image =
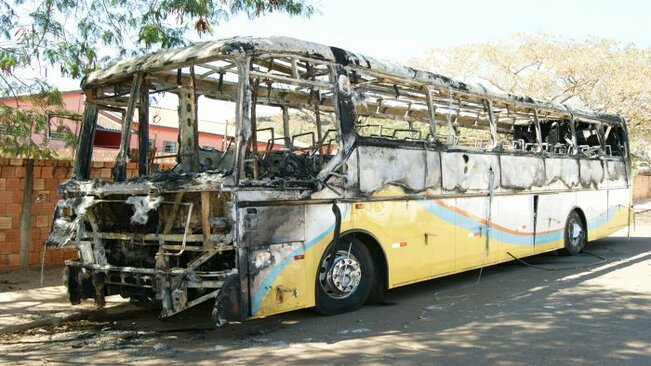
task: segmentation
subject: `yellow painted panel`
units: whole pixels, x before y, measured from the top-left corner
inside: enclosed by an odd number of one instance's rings
[[[520,257],[549,251],[563,247],[563,229],[543,231],[538,233],[535,247],[529,244],[525,228],[509,228],[491,224],[492,236],[486,253],[485,227],[481,219],[457,208],[454,200],[368,201],[358,205],[351,205],[342,222],[342,233],[352,230],[361,230],[369,233],[378,240],[386,256],[389,268],[389,288],[505,261],[512,260],[508,252]],[[333,235],[332,231],[324,233],[320,238],[306,238],[315,241],[306,244],[302,259],[288,258],[285,264],[261,293],[254,317],[261,317],[299,308],[314,306],[316,278],[320,260]],[[613,231],[606,228],[625,225],[628,218],[627,209],[623,208],[594,222],[597,226],[591,228],[590,240],[609,234]],[[397,196],[403,193],[399,189],[391,192],[381,192],[382,196]],[[319,218],[306,217],[306,221]]]

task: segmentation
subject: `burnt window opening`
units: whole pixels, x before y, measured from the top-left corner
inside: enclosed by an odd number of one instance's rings
[[[558,155],[573,155],[573,144],[572,133],[569,119],[544,119],[540,121],[542,142],[543,150],[548,153]]]
[[[587,157],[595,157],[600,155],[602,151],[601,131],[600,124],[584,122],[582,121],[576,121],[575,124],[576,137],[577,151]]]
[[[505,142],[502,146],[507,146],[514,150],[534,151],[537,143],[536,133],[534,124],[528,123],[529,124],[515,125],[513,127],[513,134],[506,135]],[[507,137],[513,137],[510,139]]]
[[[489,130],[485,129],[470,128],[462,125],[454,128],[456,137],[456,145],[460,147],[475,149],[479,149],[483,150],[491,148],[493,144],[491,134]]]
[[[605,144],[606,154],[612,156],[627,156],[626,152],[625,133],[624,129],[620,126],[612,125],[607,125],[604,132],[604,136]]]
[[[505,151],[508,151],[516,153],[521,152],[539,152],[542,147],[541,142],[538,137],[539,131],[536,121],[539,119],[538,112],[532,109],[513,109],[508,106],[499,104],[494,107],[495,121],[501,148]]]
[[[313,59],[283,55],[264,55],[252,60],[250,75],[251,104],[248,111],[251,122],[251,137],[247,146],[244,162],[244,178],[258,180],[284,178],[303,180],[312,180],[338,150],[338,129],[334,113],[334,86],[332,80],[332,69],[329,65]]]
[[[354,99],[357,117],[355,130],[358,136],[388,140],[420,142],[424,144],[437,145],[445,144],[449,147],[476,150],[491,150],[497,145],[497,134],[491,119],[492,106],[488,101],[441,86],[422,85],[410,80],[402,80],[374,74],[363,69],[352,73],[351,82],[354,92]]]
[[[100,110],[100,117],[120,134],[116,162],[118,180],[124,179],[124,173],[119,172],[124,165],[121,151],[126,149],[132,158],[145,156],[138,151],[148,146],[147,157],[140,164],[145,166],[177,163],[172,169],[176,172],[197,172],[208,171],[228,174],[233,171],[234,150],[227,150],[227,142],[234,136],[237,129],[236,114],[240,71],[235,60],[225,57],[195,65],[140,74],[92,90],[96,96],[91,100]],[[155,145],[157,138],[163,142],[157,149]],[[140,169],[140,174],[147,173],[150,169]]]
[[[485,100],[475,99],[469,99],[452,93],[447,95],[441,94],[432,97],[434,102],[433,107],[438,141],[447,144],[448,147],[475,150],[489,150],[495,148],[496,142],[491,131],[491,121],[489,107]],[[436,104],[437,99],[440,104]]]
[[[410,83],[387,79],[364,72],[353,72],[351,82],[354,92],[354,99],[357,117],[355,127],[355,131],[358,136],[400,141],[419,141],[424,143],[432,140],[426,92],[423,87]]]

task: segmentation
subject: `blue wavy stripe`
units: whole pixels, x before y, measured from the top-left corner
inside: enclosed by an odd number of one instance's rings
[[[587,220],[588,229],[592,229],[606,224],[610,220],[611,220],[620,208],[621,206],[617,205],[611,207],[605,212],[601,214],[594,218]]]
[[[453,225],[455,225],[471,232],[477,232],[481,231],[484,236],[487,231],[487,225],[469,217],[458,214],[454,211],[446,207],[431,201],[418,202],[423,207],[432,214]],[[525,235],[517,235],[501,230],[498,228],[491,226],[490,231],[491,237],[506,243],[514,245],[532,245],[533,234]],[[612,206],[605,212],[594,218],[589,219],[587,223],[589,230],[606,224],[614,215],[618,210],[620,206]],[[562,230],[535,235],[535,244],[540,245],[549,243],[563,239],[563,230]]]
[[[252,313],[254,315],[258,312],[264,297],[282,271],[294,260],[294,256],[303,254],[310,248],[322,240],[334,230],[334,224],[327,228],[317,236],[306,243],[303,248],[299,247],[287,254],[287,256],[273,266],[262,282],[255,290],[251,299]],[[454,211],[446,207],[431,201],[423,201],[418,203],[432,214],[451,224],[469,231],[474,232],[480,231],[485,234],[487,230],[486,225],[474,219],[458,214]],[[494,227],[490,228],[492,237],[503,242],[515,245],[533,245],[532,241],[533,235],[517,235],[503,231]],[[619,206],[614,206],[595,218],[588,220],[588,228],[594,228],[603,225],[612,218],[619,208]],[[544,244],[563,239],[563,229],[556,232],[550,232],[536,235],[535,241],[537,245]],[[345,210],[343,217],[347,216],[349,210]]]
[[[302,247],[297,248],[288,253],[287,256],[275,264],[258,287],[254,291],[253,295],[251,299],[252,312],[253,316],[257,313],[268,290],[272,288],[272,285],[283,270],[294,260],[294,256],[304,254],[306,250],[307,250],[322,240],[334,230],[335,225],[333,224],[326,229],[314,238],[309,241]]]
[[[419,202],[427,211],[449,223],[456,226],[472,232],[481,232],[484,236],[490,229],[490,234],[492,238],[514,245],[533,245],[532,241],[533,235],[518,235],[501,230],[493,226],[488,229],[487,225],[469,217],[458,214],[454,211],[446,207],[432,201]],[[536,244],[541,244],[558,240],[561,234],[553,232],[542,234],[537,236]]]

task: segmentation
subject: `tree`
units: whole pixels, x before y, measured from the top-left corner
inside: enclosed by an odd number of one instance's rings
[[[47,81],[42,71],[57,66],[62,75],[76,79],[112,61],[164,48],[180,47],[189,43],[191,39],[213,32],[214,28],[231,16],[241,14],[254,18],[273,12],[281,12],[294,16],[311,16],[316,8],[306,0],[144,0],[140,1],[118,0],[0,0],[0,97],[13,96],[19,108],[19,95],[32,94],[43,96],[58,93]],[[32,134],[40,130],[44,116],[32,111],[9,110],[2,108],[2,120],[5,136],[0,136],[5,140],[10,139],[9,133],[21,133],[14,141],[14,148],[0,151],[6,155],[13,151],[19,156],[36,151],[48,155],[46,146],[41,150],[31,139]],[[22,133],[29,132],[27,141]]]
[[[305,0],[146,0],[140,1],[112,0],[0,0],[0,69],[3,73],[0,77],[3,83],[2,95],[20,92],[31,92],[44,86],[42,78],[25,78],[24,69],[58,66],[64,76],[78,78],[112,60],[128,57],[162,48],[178,47],[189,43],[188,34],[192,31],[199,35],[212,32],[214,28],[229,17],[241,13],[253,18],[274,12],[283,12],[293,16],[311,16],[316,8]]]
[[[51,114],[61,115],[65,114],[61,93],[55,90],[42,92],[35,94],[18,97],[15,101],[28,105],[28,108],[21,107],[15,108],[0,103],[0,127],[3,131],[0,135],[0,156],[46,159],[56,158],[58,154],[47,145],[48,132],[54,132],[62,136],[66,147],[70,147],[76,144],[76,137],[70,128],[64,124],[51,122],[48,117]],[[44,137],[41,143],[35,143],[34,135]]]
[[[639,49],[629,44],[622,44],[613,40],[590,38],[583,40],[567,40],[548,34],[517,34],[503,41],[482,43],[449,48],[431,50],[424,58],[412,61],[414,66],[467,81],[477,81],[487,86],[509,92],[523,94],[560,103],[565,103],[573,107],[621,115],[627,119],[632,140],[640,143],[651,136],[651,49]]]

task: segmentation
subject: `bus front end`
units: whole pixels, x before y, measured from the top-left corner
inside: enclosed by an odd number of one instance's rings
[[[140,302],[149,302],[161,306],[161,317],[168,317],[218,295],[223,299],[216,320],[240,320],[239,301],[239,274],[234,243],[234,226],[232,193],[221,175],[202,174],[191,176],[177,176],[174,181],[153,179],[130,182],[69,181],[60,187],[60,193],[64,198],[59,201],[49,240],[50,245],[78,247],[79,259],[66,262],[65,277],[71,303],[77,304],[84,299],[94,299],[98,306],[104,306],[106,296],[119,295]]]

